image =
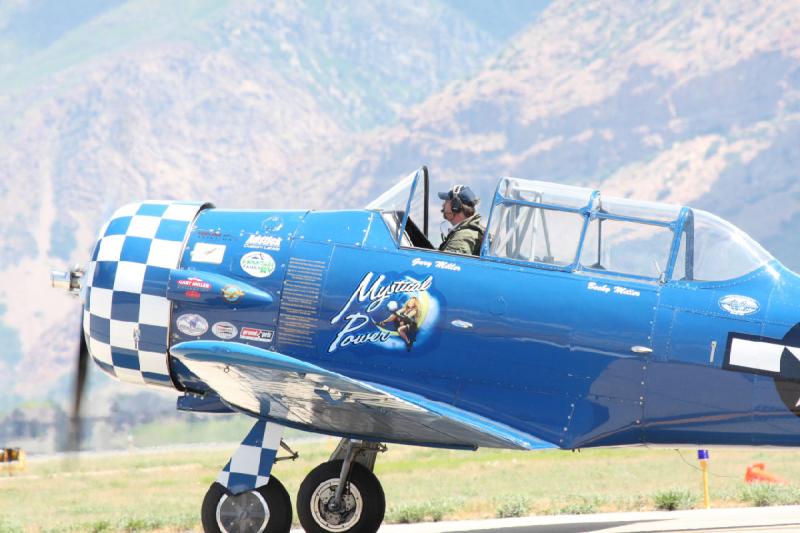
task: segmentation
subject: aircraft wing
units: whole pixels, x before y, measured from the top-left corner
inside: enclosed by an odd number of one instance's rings
[[[198,340],[180,343],[171,348],[170,353],[203,381],[227,403],[235,408],[304,429],[337,435],[387,442],[458,448],[492,447],[529,450],[557,447],[552,444],[504,425],[440,402],[431,401],[420,396],[381,385],[360,381],[289,356],[240,343]]]

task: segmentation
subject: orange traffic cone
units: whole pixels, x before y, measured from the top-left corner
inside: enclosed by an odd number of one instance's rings
[[[762,482],[784,484],[788,484],[788,481],[773,474],[766,472],[765,467],[765,463],[756,463],[747,467],[745,476],[745,480],[747,483]]]

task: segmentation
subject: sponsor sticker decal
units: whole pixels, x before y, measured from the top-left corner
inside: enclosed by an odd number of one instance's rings
[[[280,250],[282,242],[282,238],[269,235],[261,235],[251,234],[243,246],[246,248],[256,248],[276,251]]]
[[[752,314],[756,312],[760,309],[759,303],[754,299],[746,296],[738,295],[727,295],[719,299],[718,304],[720,308],[729,313],[736,316],[743,316]]]
[[[221,241],[232,242],[234,239],[232,235],[228,233],[224,233],[218,228],[216,229],[200,229],[196,231],[198,235],[205,240],[214,240]]]
[[[222,234],[220,229],[210,229],[208,230],[199,230],[198,233],[201,236],[205,238],[216,238],[221,237]]]
[[[199,278],[193,277],[186,279],[178,280],[177,283],[179,286],[184,287],[189,289],[202,290],[207,290],[211,289],[211,284]]]
[[[212,327],[212,333],[219,338],[225,340],[229,340],[235,338],[238,334],[238,328],[229,322],[215,322]]]
[[[185,296],[189,298],[196,299],[200,299],[202,294],[198,291],[194,290],[189,290],[185,292]]]
[[[189,336],[199,336],[204,334],[208,329],[208,323],[202,316],[195,314],[185,314],[178,317],[176,321],[176,325],[179,331]]]
[[[222,288],[222,292],[223,298],[227,301],[232,303],[238,301],[245,294],[244,291],[237,286],[233,285],[227,285]]]
[[[267,277],[273,273],[276,266],[274,259],[267,253],[254,251],[256,252],[250,252],[242,256],[240,263],[242,270],[253,277],[262,278]]]
[[[271,342],[274,335],[274,331],[272,330],[261,329],[248,327],[241,328],[240,338],[259,342]]]
[[[197,242],[194,246],[190,254],[192,262],[216,264],[221,264],[223,260],[226,248],[226,245]]]
[[[283,227],[283,221],[281,217],[275,216],[270,216],[262,221],[261,226],[261,230],[266,233],[271,232],[276,232],[280,231]]]

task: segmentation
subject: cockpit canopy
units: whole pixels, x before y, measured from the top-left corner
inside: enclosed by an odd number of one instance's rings
[[[428,239],[429,181],[427,168],[423,167],[404,178],[367,205],[366,209],[379,211],[396,240],[403,247],[433,248]]]
[[[733,225],[705,211],[688,207],[604,196],[596,190],[553,183],[512,178],[501,178],[494,196],[480,257],[549,269],[623,277],[657,282],[676,281],[707,282],[735,279],[755,270],[774,259],[758,243]],[[403,180],[366,207],[379,211],[402,247],[432,248],[428,240],[428,171],[424,167]]]

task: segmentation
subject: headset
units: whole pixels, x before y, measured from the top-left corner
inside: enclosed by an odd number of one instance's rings
[[[458,195],[464,187],[463,185],[455,185],[451,192],[451,211],[454,213],[461,212],[463,209],[463,203]]]

